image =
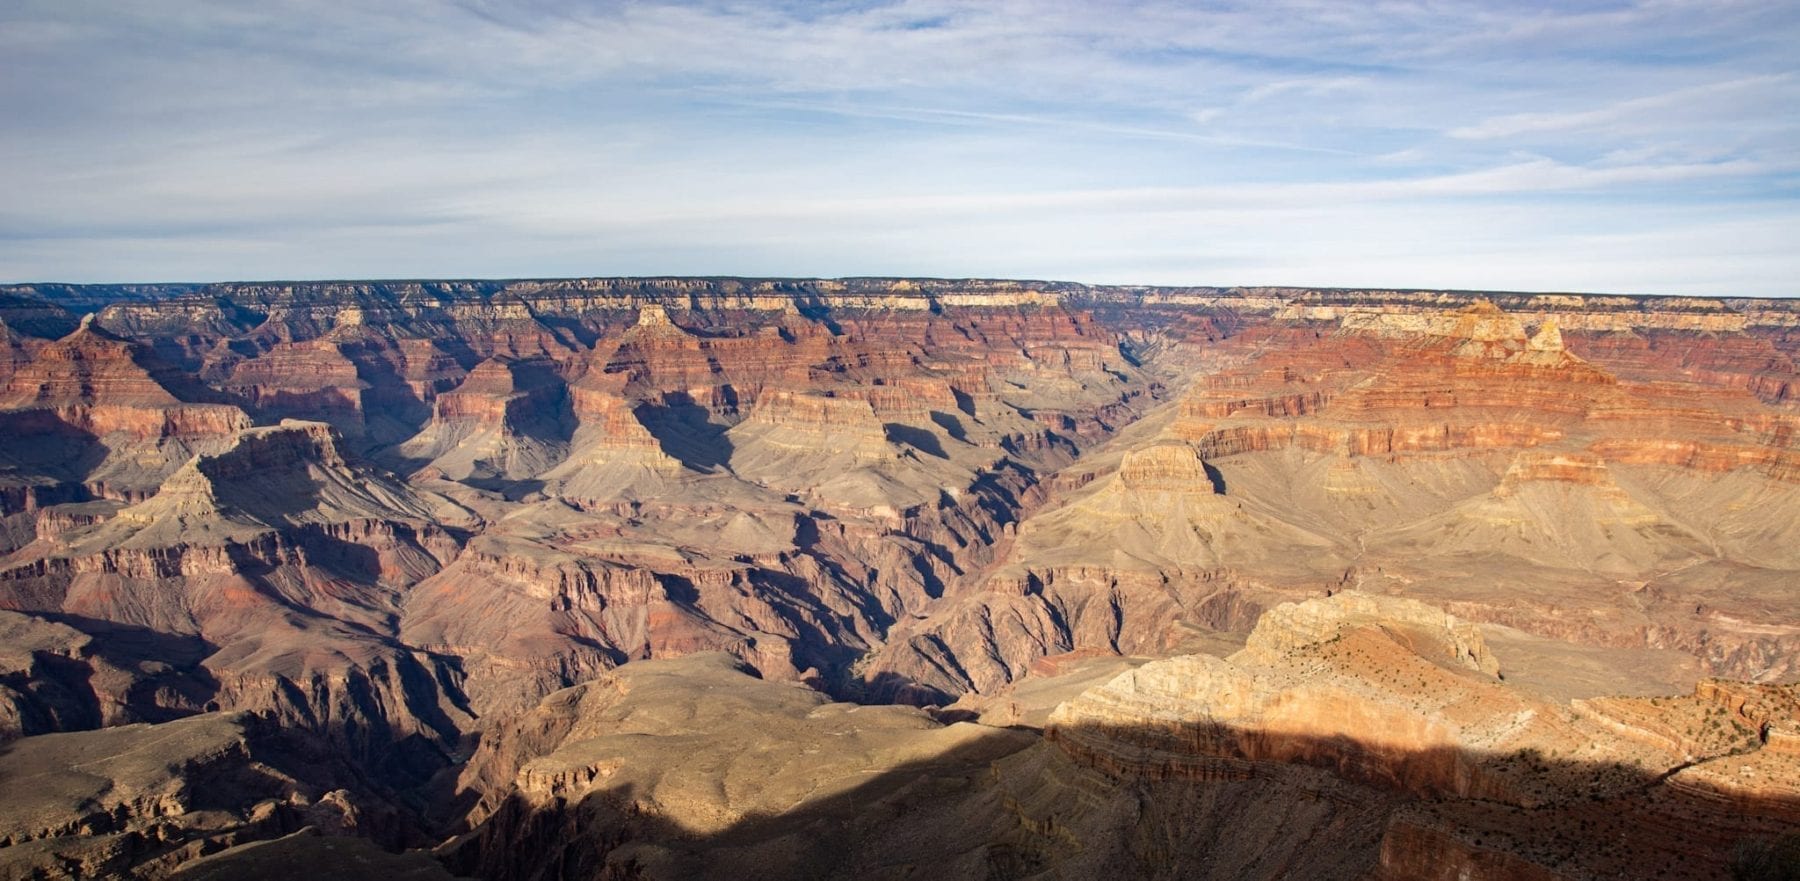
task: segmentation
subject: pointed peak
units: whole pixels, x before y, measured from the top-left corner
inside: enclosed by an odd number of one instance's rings
[[[98,313],[85,313],[80,321],[78,327],[63,338],[60,342],[78,342],[86,340],[98,339],[116,343],[126,342],[123,338],[118,337],[97,323]]]
[[[674,340],[686,339],[692,336],[686,329],[676,324],[671,320],[665,307],[657,303],[644,303],[639,308],[636,324],[625,332],[623,340],[643,339]]]
[[[470,393],[496,395],[509,395],[515,390],[515,379],[511,362],[499,356],[493,356],[483,360],[470,369],[453,393]]]
[[[1533,351],[1552,352],[1564,351],[1566,347],[1558,324],[1554,318],[1547,318],[1540,326],[1537,331],[1528,341],[1528,349]]]

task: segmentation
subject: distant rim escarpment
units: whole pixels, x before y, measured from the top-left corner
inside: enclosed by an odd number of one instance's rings
[[[1655,329],[1731,332],[1756,327],[1792,327],[1800,323],[1800,300],[1779,298],[1415,289],[1366,287],[1101,285],[1064,281],[969,278],[851,277],[831,279],[712,276],[650,276],[528,279],[433,279],[268,281],[100,284],[30,283],[0,285],[0,303],[17,332],[46,337],[65,334],[82,313],[96,312],[101,326],[130,325],[132,311],[154,302],[166,321],[168,307],[189,304],[207,309],[243,310],[245,319],[259,320],[267,309],[331,308],[333,313],[316,316],[328,324],[382,321],[386,309],[409,315],[468,306],[511,307],[531,315],[558,316],[605,310],[633,310],[652,303],[677,312],[847,310],[935,310],[947,307],[1022,307],[1056,305],[1103,310],[1114,308],[1156,311],[1197,309],[1305,321],[1336,321],[1357,310],[1437,312],[1485,300],[1531,324],[1553,316],[1564,329],[1597,331]],[[47,308],[30,321],[20,321],[35,303]]]
[[[517,278],[345,278],[241,280],[209,282],[147,282],[79,283],[52,281],[0,283],[0,294],[25,294],[63,301],[106,302],[230,294],[255,295],[282,291],[312,296],[338,293],[421,294],[489,296],[502,293],[536,293],[559,290],[679,295],[750,292],[791,297],[872,294],[910,295],[1039,293],[1065,300],[1137,300],[1173,296],[1205,296],[1229,299],[1300,298],[1325,302],[1418,302],[1440,298],[1460,302],[1477,299],[1516,304],[1575,298],[1592,305],[1663,304],[1689,309],[1739,308],[1745,304],[1790,303],[1793,297],[1651,294],[1568,290],[1546,291],[1385,286],[1100,284],[1065,280],[983,277],[885,276],[806,277],[708,275],[650,275]]]

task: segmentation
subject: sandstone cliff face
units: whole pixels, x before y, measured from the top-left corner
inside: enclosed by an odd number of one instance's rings
[[[1795,564],[1768,539],[1794,519],[1746,523],[1743,503],[1727,500],[1721,481],[1786,511],[1792,443],[1783,418],[1743,391],[1705,391],[1694,374],[1666,370],[1652,383],[1630,366],[1628,381],[1569,351],[1562,312],[1539,319],[1537,330],[1488,301],[1448,309],[1403,298],[1368,306],[1300,308],[1280,322],[1240,332],[1252,355],[1192,381],[1178,401],[1153,412],[1103,449],[1049,479],[1060,497],[1018,526],[1005,560],[919,636],[889,643],[874,669],[928,684],[937,695],[993,692],[1036,657],[1089,648],[1131,652],[1155,641],[1071,638],[1095,608],[1106,618],[1137,617],[1136,631],[1169,634],[1205,620],[1196,610],[1214,594],[1193,572],[1227,573],[1240,603],[1256,608],[1349,585],[1433,598],[1471,616],[1551,636],[1618,646],[1699,646],[1720,675],[1781,677],[1788,668],[1763,662],[1795,636],[1788,629],[1724,625],[1764,615],[1775,589],[1754,575],[1713,594],[1736,563],[1788,570]],[[1648,582],[1694,596],[1706,591],[1734,610],[1716,617],[1691,607],[1620,602]],[[1018,597],[1053,577],[1060,586],[1048,607]],[[1008,620],[1000,637],[979,621]],[[1080,583],[1094,585],[1075,597],[1065,592]]]

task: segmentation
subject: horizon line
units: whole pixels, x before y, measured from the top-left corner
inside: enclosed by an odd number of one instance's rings
[[[545,276],[346,277],[241,279],[202,281],[120,281],[74,282],[48,280],[0,282],[0,290],[47,287],[78,288],[196,288],[251,285],[434,284],[510,284],[594,281],[639,281],[708,280],[750,282],[840,282],[870,281],[956,283],[1006,282],[1025,285],[1064,286],[1096,290],[1141,290],[1294,291],[1395,293],[1433,293],[1465,295],[1616,297],[1641,299],[1762,300],[1792,300],[1800,297],[1800,293],[1785,295],[1626,292],[1591,290],[1522,290],[1518,289],[1380,285],[1145,283],[1099,283],[1065,279],[1029,278],[998,276],[871,275],[741,275],[712,273],[690,274],[652,274]]]

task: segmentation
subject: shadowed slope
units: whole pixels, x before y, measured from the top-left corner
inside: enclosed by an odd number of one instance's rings
[[[927,869],[940,877],[1278,878],[1429,878],[1451,869],[1475,878],[1716,877],[1738,843],[1778,834],[1800,817],[1800,795],[1789,780],[1800,757],[1790,749],[1800,697],[1789,689],[1719,683],[1687,697],[1604,699],[1559,706],[1513,691],[1493,675],[1505,663],[1486,650],[1477,629],[1420,604],[1374,597],[1345,596],[1276,610],[1232,661],[1187,656],[1153,663],[1090,689],[1055,711],[1046,735],[961,723],[943,726],[916,710],[838,706],[788,686],[747,680],[728,663],[703,657],[625,667],[606,679],[551,696],[476,755],[464,780],[480,798],[476,829],[447,850],[452,864],[488,877],[899,877]]]

